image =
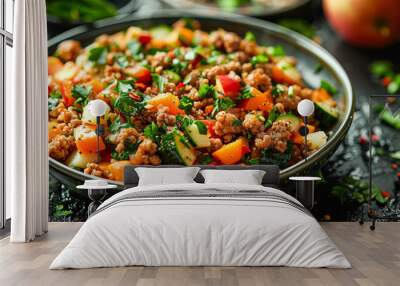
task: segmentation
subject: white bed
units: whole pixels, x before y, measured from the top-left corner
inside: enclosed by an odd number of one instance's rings
[[[231,184],[192,184],[182,184],[135,187],[116,194],[101,205],[97,213],[88,219],[70,243],[51,264],[50,269],[108,267],[135,265],[158,266],[276,266],[350,268],[350,263],[323,230],[315,219],[292,197],[279,190],[263,186]],[[198,192],[201,196],[191,196]]]

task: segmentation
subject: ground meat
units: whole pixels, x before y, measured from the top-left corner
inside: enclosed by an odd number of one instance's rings
[[[145,138],[140,144],[136,152],[130,156],[130,161],[132,164],[139,165],[159,165],[162,163],[161,162],[160,158],[156,155],[157,149],[157,144],[154,143],[151,139]]]
[[[262,69],[258,68],[249,73],[247,76],[244,76],[244,81],[246,84],[256,88],[260,90],[261,91],[266,91],[271,88],[271,79]]]
[[[297,108],[298,103],[302,100],[300,96],[296,94],[295,86],[294,85],[292,89],[293,91],[292,93],[288,92],[288,88],[284,85],[280,85],[280,89],[283,91],[276,97],[275,102],[278,103],[282,103],[286,111],[291,110],[296,110]]]
[[[242,71],[244,75],[249,75],[247,74],[253,70],[253,65],[250,63],[246,63],[242,65]]]
[[[229,63],[221,65],[216,65],[211,68],[207,69],[203,71],[203,75],[211,82],[215,82],[215,80],[216,76],[228,74],[232,72],[240,72],[241,70],[241,65],[238,61],[234,61],[229,62]]]
[[[245,129],[255,135],[264,131],[265,127],[264,128],[265,119],[262,114],[262,112],[257,112],[255,113],[250,113],[246,114],[245,118],[242,125]]]
[[[247,113],[243,108],[235,107],[230,109],[229,108],[229,113],[230,113],[234,115],[240,120],[244,120],[245,117]]]
[[[123,77],[121,68],[117,65],[111,65],[113,66],[107,65],[104,69],[104,77],[106,81],[110,81],[114,79],[122,79]],[[129,70],[128,71],[127,69],[123,71],[127,73],[125,74],[128,74]]]
[[[260,133],[256,139],[255,138],[254,144],[255,148],[259,150],[261,150],[266,149],[270,147],[272,143],[272,139],[271,136],[264,133]]]
[[[289,140],[293,131],[289,122],[282,120],[278,120],[280,121],[275,121],[272,125],[270,129],[267,130],[266,135],[270,136],[272,141],[272,147],[276,150],[280,152],[285,152],[287,147],[287,143]]]
[[[111,178],[112,176],[111,172],[108,171],[108,170],[100,168],[100,167],[98,164],[94,163],[88,163],[85,169],[84,168],[84,173],[87,174],[99,177],[107,178]]]
[[[292,155],[291,162],[289,163],[294,163],[299,161],[303,159],[303,154],[302,149],[304,148],[301,148],[297,145],[293,145]]]
[[[243,64],[249,61],[250,57],[250,56],[246,54],[246,53],[242,51],[237,51],[239,52],[232,53],[230,58],[235,61],[237,61]],[[250,65],[251,67],[251,64]]]
[[[149,64],[154,67],[161,67],[165,68],[169,66],[171,64],[171,60],[166,52],[157,52],[155,55],[151,56],[148,57]]]
[[[223,146],[223,144],[220,138],[210,138],[210,147],[207,148],[207,150],[210,154],[211,153],[219,149]]]
[[[69,136],[73,134],[73,129],[77,126],[70,125],[72,124],[70,124],[62,123],[58,124],[53,128],[60,132],[59,134],[67,136]]]
[[[217,49],[222,49],[229,53],[231,53],[237,51],[240,47],[241,39],[237,34],[220,29],[220,30],[215,31],[210,34],[210,44],[214,45]]]
[[[278,110],[279,113],[283,113],[285,112],[285,108],[283,104],[281,103],[277,103],[273,106]]]
[[[52,118],[57,118],[60,114],[62,111],[66,110],[66,109],[63,102],[59,102],[59,103],[56,108],[50,111],[49,112],[49,117]]]
[[[221,111],[217,113],[216,118],[215,116],[216,122],[214,128],[216,135],[220,136],[224,138],[224,141],[229,141],[229,139],[233,136],[225,136],[240,133],[242,132],[242,126],[240,120],[233,114],[223,111]]]
[[[75,142],[73,136],[58,135],[53,138],[53,139],[49,144],[48,148],[49,156],[55,159],[60,160],[65,160],[72,151],[74,151],[75,147],[76,147]]]
[[[156,121],[158,126],[163,126],[164,124],[168,126],[174,126],[176,122],[176,116],[174,115],[169,114],[169,109],[167,106],[159,105],[158,108],[156,116]]]
[[[79,116],[78,116],[77,112],[71,109],[66,109],[62,110],[57,118],[57,121],[60,122],[69,123],[73,121],[74,120],[75,124],[77,121],[75,120],[79,120]]]
[[[75,40],[67,40],[62,42],[58,45],[57,52],[58,57],[62,59],[65,62],[70,61],[74,61],[76,58],[81,52],[81,47],[80,42],[79,42]]]
[[[251,56],[258,54],[258,47],[255,41],[242,40],[240,43],[240,50],[247,54]]]
[[[140,136],[138,132],[135,128],[124,128],[119,131],[119,133],[116,137],[114,142],[111,142],[115,144],[116,144],[115,151],[119,153],[123,152],[125,149],[126,144],[134,144],[138,141]]]
[[[199,82],[200,76],[201,74],[199,70],[192,70],[187,76],[188,80],[189,78],[188,84],[194,87],[198,88],[200,83]]]

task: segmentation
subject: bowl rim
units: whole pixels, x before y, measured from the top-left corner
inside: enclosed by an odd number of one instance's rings
[[[308,170],[326,155],[334,151],[346,135],[352,123],[355,107],[355,98],[352,85],[348,76],[344,69],[334,56],[330,54],[327,50],[304,36],[296,32],[268,21],[241,15],[219,12],[210,11],[207,14],[203,11],[161,9],[157,11],[149,11],[138,14],[128,16],[122,19],[108,19],[97,21],[90,27],[84,25],[73,28],[52,38],[48,42],[48,50],[63,41],[93,30],[103,29],[114,25],[118,26],[132,22],[148,21],[152,19],[194,17],[200,20],[215,19],[256,28],[264,30],[268,33],[281,38],[291,44],[299,47],[311,54],[329,69],[343,88],[342,95],[346,102],[341,121],[335,132],[330,136],[326,144],[308,157],[280,171],[280,175],[281,179],[286,179],[291,176],[298,174],[305,170]],[[61,171],[68,167],[71,174],[68,175],[82,180],[82,176],[89,178],[98,178],[73,169],[50,157],[49,158],[50,165]],[[121,182],[109,180],[114,183],[121,184]],[[302,170],[297,170],[300,166]]]

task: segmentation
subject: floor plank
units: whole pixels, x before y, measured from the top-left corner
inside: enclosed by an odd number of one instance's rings
[[[49,233],[29,244],[10,244],[8,238],[0,240],[0,285],[5,286],[40,286],[53,285],[62,286],[81,285],[86,286],[97,285],[176,286],[218,286],[222,285],[231,286],[255,286],[280,285],[316,286],[325,285],[332,286],[336,285],[357,286],[391,286],[400,285],[398,277],[400,270],[400,223],[378,223],[376,231],[370,231],[367,225],[360,226],[356,223],[346,222],[321,224],[331,238],[345,254],[352,264],[353,268],[348,270],[336,269],[312,269],[277,267],[135,267],[48,271],[48,266],[55,257],[66,245],[83,224],[79,223],[50,223]]]

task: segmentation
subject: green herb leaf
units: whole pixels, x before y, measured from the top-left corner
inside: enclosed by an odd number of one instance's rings
[[[191,111],[193,107],[194,101],[190,98],[187,96],[183,96],[180,100],[179,104],[179,108],[185,111],[187,113],[185,114],[190,114]]]
[[[392,76],[393,74],[393,67],[392,63],[388,61],[381,60],[379,61],[374,61],[370,66],[370,70],[372,74],[379,77]]]
[[[253,56],[250,61],[250,62],[254,67],[257,64],[267,63],[269,60],[268,56],[264,54],[258,54],[260,55]]]
[[[285,52],[282,46],[278,45],[277,46],[273,46],[267,47],[267,54],[273,57],[281,57],[285,56]]]
[[[207,126],[202,122],[197,120],[195,120],[194,123],[195,124],[197,125],[199,132],[199,133],[205,135],[203,134],[207,134],[208,130]]]
[[[59,100],[58,98],[50,97],[48,99],[48,110],[51,111],[55,109],[56,109],[57,105],[58,107]]]
[[[61,92],[57,90],[58,91],[52,91],[49,95],[49,97],[57,99],[62,98],[62,96]]]
[[[252,88],[249,86],[247,86],[241,90],[240,95],[236,98],[239,100],[248,99],[254,97],[254,96],[251,91],[252,91]]]
[[[127,47],[133,57],[137,56],[142,52],[142,48],[141,43],[136,40],[132,40],[127,43]]]
[[[205,98],[210,98],[214,97],[215,93],[214,86],[206,84],[201,84],[199,88],[199,94],[200,98],[204,99]]]
[[[107,48],[105,47],[94,47],[89,50],[88,60],[98,65],[104,65],[106,64],[107,54]]]
[[[225,97],[221,98],[217,98],[214,102],[214,108],[211,114],[212,117],[214,117],[217,113],[221,111],[225,111],[229,109],[234,107],[236,105],[234,101],[230,98],[228,97]]]
[[[111,123],[109,129],[111,133],[116,133],[120,131],[120,130],[125,128],[129,128],[133,127],[129,122],[121,123],[121,120],[119,116]]]
[[[199,160],[199,164],[202,165],[207,165],[211,163],[212,161],[213,163],[213,159],[212,156],[208,155],[203,155],[205,156],[201,156]]]
[[[122,54],[117,54],[119,55],[114,56],[114,58],[117,64],[122,68],[126,68],[129,64],[129,62],[126,56]]]
[[[272,92],[272,96],[275,97],[276,97],[284,93],[285,91],[284,86],[281,84],[277,84],[274,88],[273,86]]]
[[[273,123],[279,116],[279,112],[276,107],[272,107],[274,108],[271,110],[265,123],[265,128],[267,129],[271,127]]]
[[[321,80],[320,87],[321,88],[325,90],[329,93],[333,95],[334,95],[338,92],[337,91],[336,87],[335,87],[327,81],[325,80]]]
[[[291,160],[292,156],[293,143],[290,141],[288,141],[286,150],[282,153],[272,149],[266,149],[262,150],[261,155],[260,162],[261,164],[265,164],[278,165],[280,168],[284,168],[289,164],[287,163]]]
[[[165,134],[166,132],[166,130],[162,128],[159,128],[156,123],[152,122],[152,123],[146,126],[144,130],[144,136],[150,139],[154,142],[159,143],[161,139],[161,136]]]
[[[256,37],[255,36],[252,32],[248,31],[249,32],[246,32],[244,39],[248,41],[256,42],[254,41],[256,41]]]
[[[241,126],[242,125],[242,121],[239,119],[235,119],[232,123],[233,126]]]
[[[83,106],[84,106],[88,103],[89,97],[92,91],[92,87],[90,86],[79,85],[75,85],[72,89],[72,96],[76,99],[74,103],[75,104],[79,104]]]

